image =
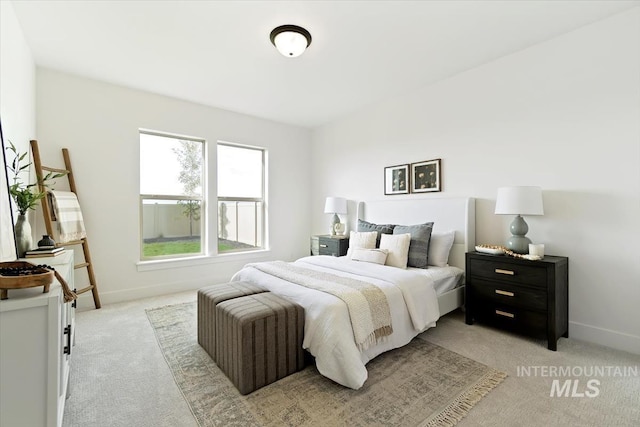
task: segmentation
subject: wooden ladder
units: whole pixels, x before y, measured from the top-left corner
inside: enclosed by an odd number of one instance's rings
[[[77,195],[76,185],[71,165],[68,149],[63,148],[62,153],[65,165],[65,169],[61,169],[43,166],[40,157],[37,140],[30,141],[39,190],[46,193],[47,190],[44,181],[44,172],[63,173],[68,177],[70,191]],[[87,268],[89,281],[89,285],[76,291],[77,296],[88,291],[92,291],[95,307],[98,310],[101,306],[87,238],[86,237],[79,240],[55,244],[59,247],[73,245],[81,245],[83,250],[84,262],[74,266],[74,269]],[[52,237],[54,236],[52,210],[47,196],[40,200],[43,213],[45,226],[48,234]]]

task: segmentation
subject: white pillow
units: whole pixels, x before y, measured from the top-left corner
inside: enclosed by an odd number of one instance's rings
[[[389,251],[385,265],[406,269],[407,268],[408,254],[411,239],[411,235],[409,232],[404,234],[398,234],[394,235],[388,234],[381,234],[380,249],[385,249]]]
[[[376,248],[377,231],[365,232],[358,232],[350,231],[349,247],[347,253],[347,257],[350,258],[352,257],[353,250],[357,248],[372,249]]]
[[[389,252],[385,249],[372,249],[354,248],[351,258],[352,260],[357,261],[368,262],[382,265],[386,264],[385,263]]]
[[[455,231],[439,232],[434,231],[431,236],[428,254],[428,266],[446,267],[448,263],[449,254],[453,244],[455,236]]]

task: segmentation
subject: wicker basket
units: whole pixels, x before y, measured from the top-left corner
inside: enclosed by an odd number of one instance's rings
[[[49,292],[49,287],[54,278],[54,271],[46,268],[37,266],[31,263],[23,261],[15,261],[11,262],[0,262],[0,299],[4,300],[8,298],[8,289],[21,289],[42,286],[44,286],[44,293]],[[24,269],[17,275],[11,274],[5,269]]]

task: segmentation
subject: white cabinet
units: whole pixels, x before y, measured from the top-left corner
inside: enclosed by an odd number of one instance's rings
[[[43,287],[25,289],[9,290],[7,300],[0,301],[0,427],[40,426],[54,427],[61,426],[69,378],[69,366],[75,331],[75,310],[70,302],[65,304],[60,284],[55,279],[48,293],[43,293]],[[64,253],[55,257],[31,258],[26,260],[34,264],[45,264],[54,268],[65,280],[72,290],[74,286],[74,262],[73,251],[67,249]]]

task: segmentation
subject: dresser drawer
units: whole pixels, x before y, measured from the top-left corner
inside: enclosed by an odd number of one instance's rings
[[[546,268],[537,266],[503,262],[497,260],[471,259],[470,265],[473,276],[510,283],[524,284],[546,289],[547,285],[547,272]]]
[[[339,243],[340,243],[337,239],[325,238],[319,238],[319,255],[331,255],[339,253]]]
[[[524,287],[502,282],[491,281],[479,279],[474,279],[470,285],[475,296],[503,305],[545,311],[547,310],[547,294],[546,290]]]
[[[487,300],[479,300],[477,304],[475,317],[480,321],[512,331],[523,332],[529,335],[536,336],[541,336],[546,333],[547,325],[547,314],[516,307],[507,306]]]
[[[317,239],[317,250],[314,246],[314,242],[312,238],[312,254],[316,255],[321,255],[342,256],[346,255],[349,239],[342,237],[318,236]],[[314,250],[318,252],[314,254]]]

